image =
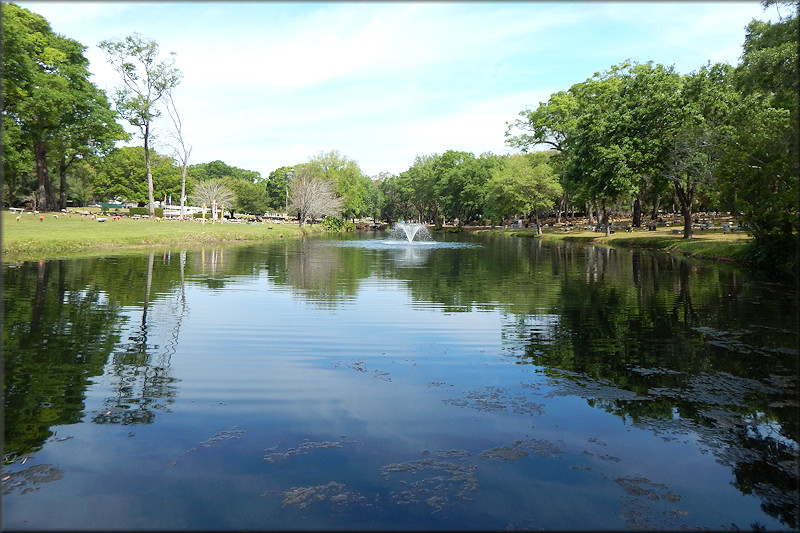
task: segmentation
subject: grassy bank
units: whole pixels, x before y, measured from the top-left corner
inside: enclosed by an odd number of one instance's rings
[[[630,232],[618,231],[606,237],[604,233],[577,229],[570,231],[563,231],[554,227],[543,228],[542,239],[590,243],[601,245],[624,247],[638,247],[662,250],[704,260],[730,262],[734,263],[743,261],[746,248],[752,241],[752,237],[742,232],[724,232],[720,229],[694,230],[692,240],[682,239],[682,234],[673,234],[674,227],[659,227],[654,231],[636,228]],[[521,229],[498,229],[476,230],[481,233],[503,234],[509,236],[527,238],[539,238],[536,229],[523,228]]]
[[[296,237],[325,230],[317,225],[300,229],[297,225],[260,223],[254,224],[200,222],[192,220],[185,221],[123,218],[116,220],[109,216],[103,223],[89,216],[82,216],[76,213],[21,213],[1,212],[3,261],[37,260],[102,254],[144,247],[199,246],[219,243],[242,242],[259,242]],[[639,247],[662,250],[704,260],[744,263],[752,237],[745,233],[724,232],[720,229],[696,230],[691,240],[684,240],[681,234],[675,234],[674,227],[659,227],[654,231],[636,228],[630,232],[618,231],[606,237],[604,233],[585,230],[577,227],[571,231],[563,231],[558,227],[544,227],[541,239],[580,242],[623,247]],[[473,229],[477,233],[502,235],[521,238],[538,238],[537,230],[529,228],[513,229]]]
[[[311,232],[322,231],[318,226],[307,227],[303,229],[291,224],[266,224],[212,223],[189,220],[185,221],[123,218],[116,220],[109,216],[103,223],[89,216],[82,216],[76,213],[57,213],[19,214],[2,211],[2,234],[3,262],[71,257],[139,247],[193,246],[233,242],[256,242],[295,237]]]

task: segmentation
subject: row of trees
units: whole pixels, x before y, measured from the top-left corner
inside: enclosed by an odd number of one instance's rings
[[[157,44],[135,36],[99,44],[123,80],[113,97],[115,112],[103,92],[90,83],[83,45],[53,33],[43,18],[11,4],[3,4],[3,81],[4,201],[32,198],[40,210],[64,207],[69,196],[78,201],[123,199],[153,206],[155,199],[177,197],[182,205],[188,197],[211,204],[221,194],[230,210],[259,213],[270,210],[297,213],[301,223],[331,214],[348,219],[370,217],[391,223],[397,220],[501,223],[510,218],[528,217],[537,222],[540,214],[555,209],[558,215],[570,206],[591,215],[596,211],[606,219],[613,212],[633,212],[633,225],[640,225],[645,209],[655,218],[661,206],[678,206],[684,217],[684,237],[691,238],[693,210],[698,206],[739,213],[761,243],[785,243],[798,232],[798,121],[797,19],[795,13],[776,23],[753,21],[747,28],[740,65],[708,64],[685,76],[662,64],[623,62],[555,94],[535,108],[524,109],[506,131],[506,144],[522,153],[508,156],[452,151],[418,156],[409,169],[397,175],[366,176],[355,161],[336,151],[322,152],[295,166],[277,168],[268,177],[219,162],[188,165],[191,147],[186,145],[172,92],[181,79],[173,57],[159,61]],[[153,150],[151,124],[165,109],[172,121],[169,157]],[[139,129],[144,147],[113,148],[115,143],[130,138],[115,119],[120,118]],[[60,195],[57,203],[49,175],[60,175]],[[766,0],[765,9],[778,1]]]
[[[68,193],[67,173],[79,160],[91,161],[101,157],[113,147],[116,141],[128,140],[129,136],[118,122],[105,93],[89,81],[88,61],[84,56],[85,47],[76,41],[54,33],[44,18],[10,3],[2,3],[3,57],[2,93],[4,201],[31,200],[43,211],[66,207]],[[58,194],[53,184],[52,175],[58,175]]]
[[[699,202],[741,214],[759,242],[784,242],[798,235],[798,93],[798,29],[796,13],[775,24],[753,20],[747,27],[741,62],[735,68],[726,64],[708,64],[685,76],[661,64],[624,62],[556,94],[535,109],[525,109],[507,131],[507,144],[524,152],[543,146],[556,150],[562,185],[573,199],[596,205],[603,211],[630,205],[636,226],[640,221],[642,206],[649,203],[655,213],[666,194],[673,196],[684,217],[684,238],[692,238],[692,208]],[[765,8],[778,2],[770,0],[764,3]]]

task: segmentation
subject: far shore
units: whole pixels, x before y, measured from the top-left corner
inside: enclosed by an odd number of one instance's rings
[[[3,262],[29,261],[115,254],[122,251],[149,248],[184,246],[194,247],[236,242],[264,242],[287,238],[295,238],[325,230],[317,225],[301,227],[297,224],[270,222],[228,222],[192,220],[176,220],[148,218],[117,217],[95,213],[84,215],[77,212],[44,212],[40,213],[3,211],[2,216],[2,236]]]
[[[151,247],[204,246],[226,243],[266,242],[286,238],[294,238],[325,231],[319,224],[307,225],[302,229],[296,223],[260,222],[217,222],[193,220],[167,220],[122,218],[100,215],[82,215],[76,212],[36,213],[3,211],[2,216],[2,232],[3,262],[31,261],[86,256],[93,256]],[[682,226],[660,226],[651,231],[647,227],[626,229],[630,221],[615,221],[616,230],[607,237],[604,232],[591,231],[581,224],[569,225],[565,223],[543,226],[541,237],[535,228],[471,227],[463,228],[477,233],[502,234],[511,237],[582,242],[602,245],[659,249],[699,259],[734,263],[740,262],[741,252],[752,239],[747,233],[724,230],[721,222],[694,230],[693,239],[682,239]],[[452,231],[456,228],[446,227],[440,231]]]

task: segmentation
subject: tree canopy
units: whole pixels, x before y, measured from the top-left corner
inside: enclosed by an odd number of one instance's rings
[[[88,60],[84,57],[85,47],[78,42],[55,33],[44,18],[12,3],[3,3],[2,8],[3,42],[3,103],[5,200],[13,204],[31,175],[36,175],[34,204],[40,210],[55,210],[57,205],[55,188],[51,180],[53,160],[59,169],[62,179],[60,190],[60,205],[66,203],[66,169],[78,159],[102,154],[113,146],[114,141],[127,138],[125,132],[115,120],[104,93],[89,81]]]

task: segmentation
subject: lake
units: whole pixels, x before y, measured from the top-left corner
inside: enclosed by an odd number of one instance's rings
[[[757,279],[731,266],[704,264],[666,253],[542,242],[533,239],[438,233],[432,243],[389,241],[385,232],[281,240],[271,244],[131,252],[97,258],[3,264],[4,448],[2,528],[17,530],[326,530],[379,530],[798,529],[798,295],[795,286]]]

